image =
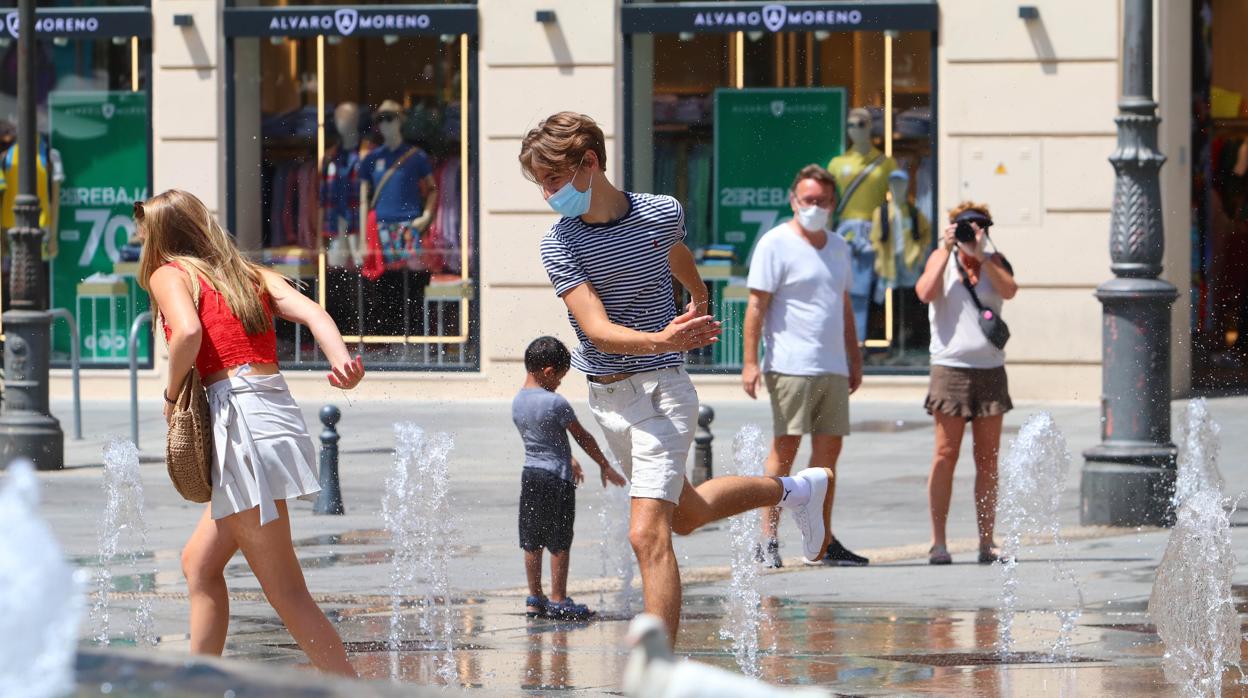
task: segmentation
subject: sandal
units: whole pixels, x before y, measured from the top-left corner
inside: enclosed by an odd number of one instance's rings
[[[539,618],[546,617],[548,612],[549,602],[546,597],[536,596],[528,596],[526,599],[526,616],[529,618]]]
[[[998,562],[1004,564],[1009,563],[1012,559],[1001,552],[1000,548],[996,546],[986,548],[981,548],[978,555],[978,564],[992,564]]]
[[[945,546],[932,546],[929,550],[929,564],[934,565],[950,565],[952,562],[952,557]]]
[[[547,617],[565,620],[588,620],[596,616],[596,612],[589,609],[586,605],[575,603],[571,597],[566,597],[562,602],[547,602],[546,609]]]

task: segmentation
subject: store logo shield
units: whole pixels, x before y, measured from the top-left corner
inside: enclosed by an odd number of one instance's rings
[[[787,11],[783,5],[772,4],[762,7],[762,16],[765,27],[770,31],[775,32],[779,31],[785,26]]]
[[[334,15],[335,24],[341,35],[348,36],[354,32],[358,22],[358,10],[351,8],[343,8],[337,10]]]
[[[9,33],[13,38],[17,38],[19,33],[19,13],[15,11],[7,14],[5,18],[6,27]]]
[[[782,116],[786,107],[786,103],[782,100],[773,100],[770,104],[770,109],[773,116],[778,118]]]
[[[101,109],[103,117],[107,120],[111,119],[115,113],[116,105],[110,102],[107,102],[103,104]]]

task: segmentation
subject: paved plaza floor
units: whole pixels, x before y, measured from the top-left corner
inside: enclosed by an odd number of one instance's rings
[[[763,574],[762,676],[773,683],[817,685],[837,695],[1173,695],[1160,670],[1163,648],[1144,611],[1169,532],[1078,526],[1079,453],[1099,440],[1098,413],[1091,405],[1021,405],[1008,416],[1004,449],[1027,416],[1046,410],[1065,434],[1073,457],[1060,514],[1082,600],[1068,660],[1054,661],[1050,654],[1062,623],[1057,612],[1080,607],[1072,585],[1054,577],[1052,561],[1061,554],[1052,544],[1027,547],[1020,559],[1019,612],[1013,623],[1016,654],[1005,664],[993,653],[1001,625],[1001,569],[975,564],[971,466],[967,443],[956,479],[950,527],[955,564],[937,569],[925,563],[929,530],[925,483],[932,438],[929,420],[919,406],[896,403],[853,403],[855,435],[847,439],[840,466],[833,530],[845,545],[873,559],[867,568],[809,568],[794,564]],[[626,657],[624,641],[628,618],[641,604],[608,569],[624,541],[608,539],[598,512],[612,505],[593,477],[579,489],[570,593],[603,613],[591,624],[525,619],[523,564],[515,535],[521,447],[505,402],[446,403],[397,401],[343,403],[341,480],[347,514],[314,517],[309,503],[292,503],[294,535],[310,588],[342,632],[361,675],[381,681],[338,693],[324,683],[322,695],[389,695],[391,676],[415,684],[440,684],[436,663],[445,655],[416,632],[398,653],[385,650],[392,603],[387,591],[394,546],[382,529],[381,502],[385,478],[392,466],[393,423],[401,419],[454,436],[450,490],[454,531],[449,568],[454,649],[450,654],[460,686],[489,695],[618,694]],[[179,551],[200,510],[182,501],[167,482],[159,456],[164,443],[158,403],[142,404],[143,485],[149,538],[134,563],[114,564],[111,593],[115,646],[129,643],[124,619],[141,600],[152,603],[158,645],[130,656],[180,662],[187,649],[185,588],[179,570]],[[101,452],[106,437],[130,433],[125,403],[96,402],[84,406],[85,442],[67,441],[67,470],[40,474],[45,515],[71,559],[89,570],[97,569],[98,524],[103,510]],[[731,541],[723,522],[676,541],[687,591],[677,654],[735,670],[731,643],[720,637],[729,591]],[[231,634],[224,666],[293,668],[296,676],[307,677],[306,662],[267,604],[240,555],[226,572],[232,589]],[[1221,467],[1230,494],[1248,490],[1248,432],[1238,427],[1248,416],[1248,398],[1210,400],[1211,413],[1223,426]],[[745,424],[770,425],[767,405],[744,401],[713,405],[716,468],[727,466],[733,435]],[[92,627],[84,619],[82,695],[99,695],[104,659],[90,660]],[[1236,599],[1248,611],[1248,543],[1234,535]],[[794,525],[786,519],[781,531],[786,559],[800,550]],[[417,589],[402,607],[412,621],[425,612]],[[315,433],[317,404],[303,405]],[[585,405],[575,405],[583,420],[597,433]],[[1226,695],[1239,695],[1243,687],[1228,680]],[[1183,403],[1175,402],[1176,434]],[[314,694],[290,682],[291,693]]]

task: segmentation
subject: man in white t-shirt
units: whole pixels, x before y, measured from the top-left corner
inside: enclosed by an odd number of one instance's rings
[[[789,195],[794,218],[765,233],[757,242],[751,259],[748,283],[750,294],[745,318],[743,388],[754,399],[760,380],[766,383],[772,403],[774,438],[765,473],[776,478],[789,474],[804,434],[812,435],[811,466],[835,469],[844,438],[850,431],[848,396],[861,385],[862,361],[848,294],[852,277],[849,246],[840,236],[828,233],[827,226],[836,201],[835,178],[819,165],[809,165],[798,172]],[[767,542],[758,549],[756,558],[770,567],[782,567],[777,536],[778,509],[772,507],[764,524]],[[822,563],[859,566],[869,561],[849,551],[833,536]],[[835,480],[833,475],[825,502],[824,516],[829,532]],[[761,337],[767,349],[760,368],[758,345]]]

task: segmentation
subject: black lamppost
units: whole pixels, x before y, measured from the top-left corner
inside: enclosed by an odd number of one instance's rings
[[[3,313],[5,386],[0,417],[0,465],[6,465],[17,457],[30,458],[40,470],[62,469],[63,465],[63,435],[59,422],[49,414],[49,368],[51,315],[47,312],[45,291],[47,284],[40,252],[45,233],[39,226],[40,203],[36,194],[38,149],[35,95],[35,0],[19,0],[18,47],[18,149],[19,191],[14,208],[16,225],[8,231],[11,260],[9,276],[10,310]]]
[[[1175,287],[1161,279],[1164,246],[1159,170],[1166,158],[1157,149],[1159,119],[1153,99],[1153,0],[1124,0],[1122,93],[1119,105],[1117,146],[1110,158],[1116,172],[1110,240],[1111,268],[1116,277],[1099,286],[1096,295],[1103,305],[1103,337],[1102,444],[1086,451],[1081,486],[1081,520],[1086,525],[1140,526],[1172,524],[1176,450],[1170,438],[1170,308],[1177,295]]]

